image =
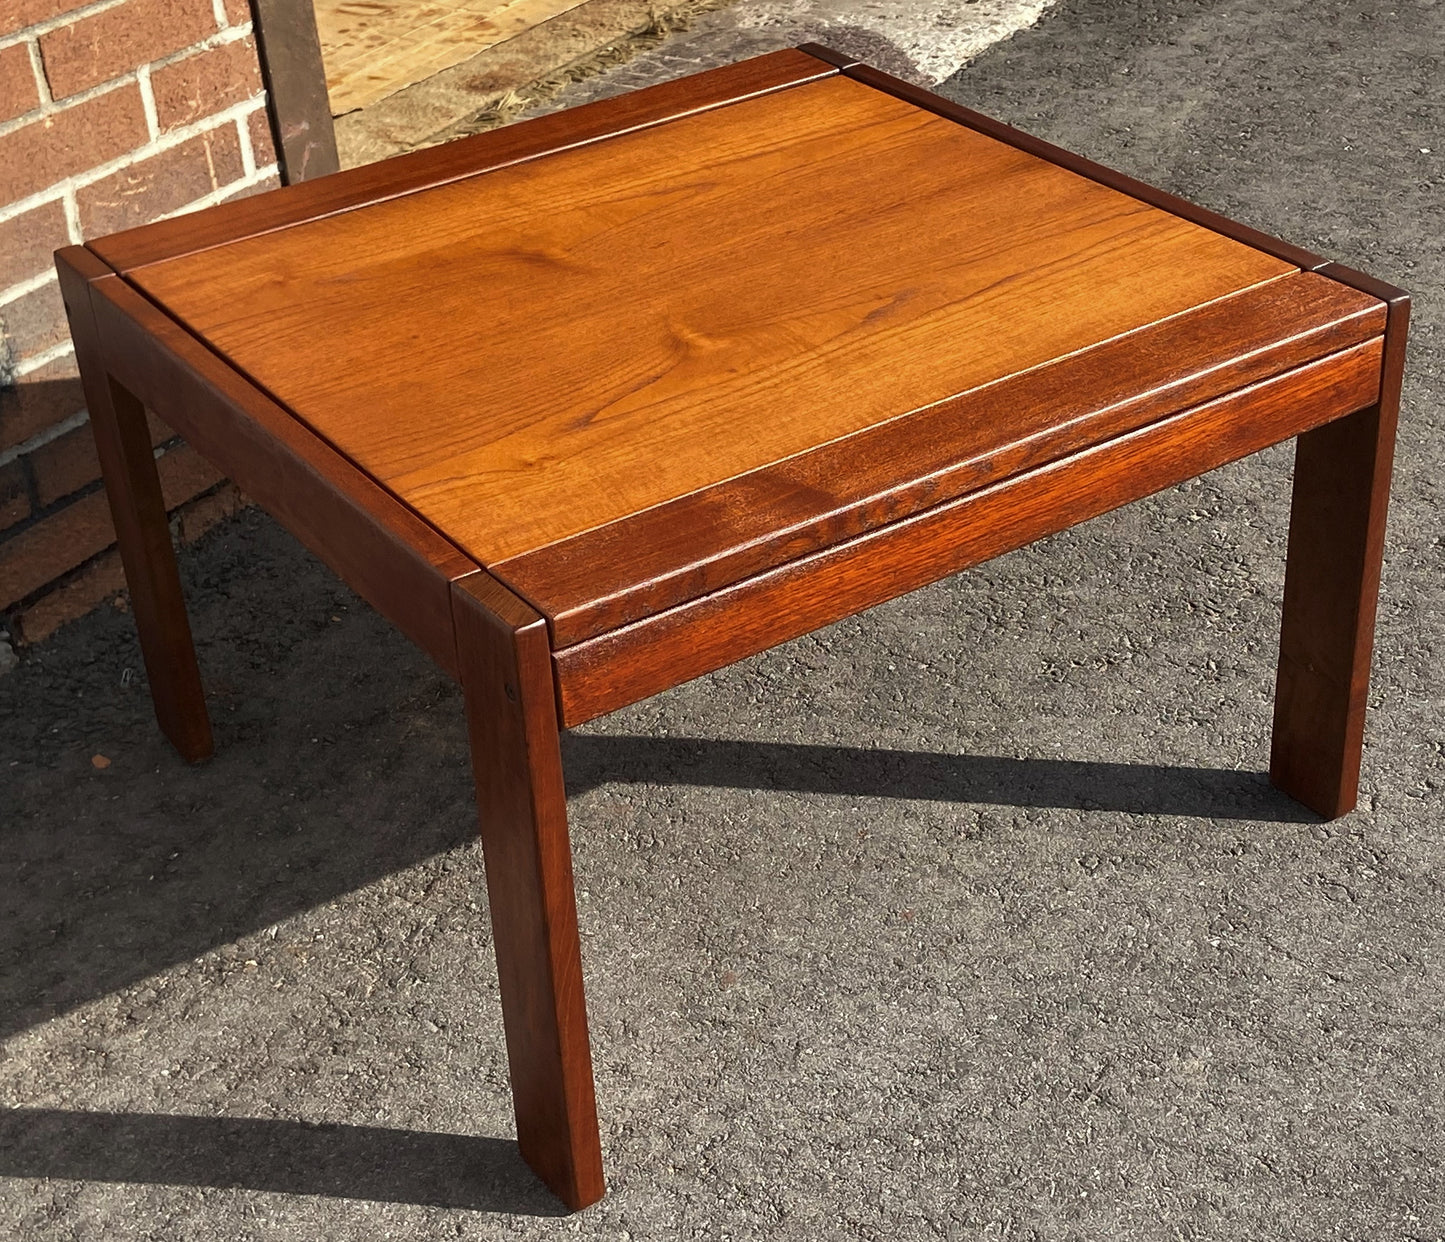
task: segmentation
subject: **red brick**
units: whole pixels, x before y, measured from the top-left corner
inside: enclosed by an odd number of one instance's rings
[[[225,0],[225,10],[229,25],[240,25],[253,21],[253,15],[250,0]]]
[[[123,569],[117,552],[112,549],[93,560],[62,586],[44,595],[14,617],[16,636],[22,644],[33,644],[46,638],[63,624],[81,616],[108,600],[124,607],[121,595],[125,588]],[[176,509],[171,517],[181,543],[192,543],[219,522],[246,507],[251,502],[232,484],[227,484]]]
[[[0,387],[0,452],[24,442],[85,408],[85,401],[73,357],[61,357],[28,374],[16,383]]]
[[[263,89],[256,49],[253,40],[249,37],[200,52],[154,70],[151,79],[159,124],[163,131],[185,125],[258,95]]]
[[[253,196],[280,187],[280,180],[277,175],[272,174],[256,182],[245,186],[226,196],[220,201],[229,202]]]
[[[100,165],[142,145],[149,139],[138,87],[131,83],[79,104],[39,118],[0,137],[0,203],[12,202],[52,186],[64,178]]]
[[[138,162],[77,191],[81,229],[88,238],[143,224],[186,206],[244,175],[236,124],[228,122],[165,151]]]
[[[189,46],[215,32],[216,27],[211,0],[128,0],[121,4],[42,35],[39,44],[45,72],[54,99],[59,100],[119,76]]]
[[[38,504],[44,508],[100,479],[101,473],[91,428],[86,424],[38,447],[26,456],[35,485]],[[158,446],[175,437],[175,433],[151,412],[146,411],[152,446]]]
[[[158,460],[157,464],[168,511],[221,482],[223,477],[217,469],[187,444],[183,443],[163,454]]]
[[[0,50],[0,122],[10,120],[38,107],[40,100],[27,44],[21,43]]]
[[[88,425],[76,429],[36,449],[26,456],[35,480],[38,503],[43,509],[99,478],[100,472],[92,431]]]
[[[11,360],[18,363],[68,339],[68,325],[58,283],[52,282],[16,299],[0,304],[0,351],[8,349]]]
[[[172,522],[178,542],[184,545],[193,543],[218,523],[247,507],[251,501],[229,480],[221,487],[182,506],[173,513]]]
[[[17,460],[0,469],[0,530],[3,530],[28,517],[31,511],[30,497],[23,464]]]
[[[105,492],[96,490],[0,544],[0,608],[8,608],[98,555],[115,541]],[[221,482],[220,473],[185,444],[162,455],[157,464],[168,511]]]
[[[115,540],[106,498],[102,492],[95,492],[0,544],[0,608],[7,608],[104,550]]]
[[[84,0],[4,0],[0,5],[0,37],[10,34],[62,14],[79,6]]]
[[[247,122],[256,168],[262,168],[275,162],[275,148],[268,115],[264,107],[248,115]]]
[[[74,578],[48,593],[13,618],[17,640],[27,645],[41,641],[66,622],[84,615],[108,599],[113,599],[125,589],[124,573],[118,552],[111,550],[87,565]]]
[[[42,205],[0,224],[0,287],[31,278],[53,267],[53,251],[70,243],[63,202],[57,200]]]
[[[26,456],[35,485],[38,504],[44,508],[100,479],[101,475],[92,429],[87,424],[44,444]],[[175,437],[175,433],[148,410],[147,419],[151,443],[155,448]]]

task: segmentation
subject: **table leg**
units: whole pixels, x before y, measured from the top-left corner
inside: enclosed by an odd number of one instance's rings
[[[1356,805],[1365,716],[1409,303],[1402,294],[1391,304],[1380,398],[1376,405],[1302,434],[1297,442],[1270,770],[1275,786],[1328,819],[1346,814]]]
[[[212,754],[212,735],[144,409],[137,397],[117,383],[105,366],[91,311],[88,284],[62,264],[62,286],[88,410],[158,723],[182,757],[193,763]]]
[[[468,722],[519,1145],[524,1158],[555,1193],[574,1211],[601,1198],[604,1186],[583,986],[550,644],[544,619],[483,572],[453,583],[453,609]]]

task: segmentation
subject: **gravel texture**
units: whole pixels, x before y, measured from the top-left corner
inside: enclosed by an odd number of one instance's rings
[[[154,730],[130,618],[110,608],[64,629],[0,683],[0,1236],[29,1239],[598,1238],[1445,1239],[1445,756],[1440,729],[1445,618],[1440,511],[1445,4],[1069,0],[947,81],[952,96],[1413,290],[1416,301],[1360,810],[1327,825],[1268,788],[1265,766],[1290,467],[1288,447],[1273,450],[605,719],[564,742],[609,1198],[567,1218],[516,1158],[460,700],[444,677],[260,514],[234,518],[182,557],[220,745],[213,761],[187,769]]]
[[[890,0],[738,0],[692,18],[687,29],[604,74],[584,78],[536,111],[548,111],[806,42],[819,42],[898,75],[929,85],[940,81],[983,50],[1038,21],[1056,0]]]

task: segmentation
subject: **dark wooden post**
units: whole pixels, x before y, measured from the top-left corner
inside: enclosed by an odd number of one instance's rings
[[[340,166],[312,0],[250,0],[262,74],[267,94],[267,108],[283,184],[291,184],[338,171]]]
[[[1386,301],[1388,310],[1381,385],[1377,404],[1299,436],[1297,443],[1271,759],[1271,780],[1277,787],[1329,819],[1343,815],[1356,805],[1386,518],[1409,315],[1408,294],[1334,263],[1318,269],[1324,274]]]
[[[142,403],[112,378],[107,369],[94,324],[90,280],[111,275],[110,269],[82,246],[58,251],[57,266],[81,378],[128,587],[157,719],[164,733],[188,762],[206,758],[213,750],[212,736],[169,529],[168,520]]]
[[[598,1200],[605,1193],[585,1006],[550,643],[544,619],[483,571],[453,582],[453,603],[461,680],[465,696],[519,1146],[525,1159],[568,1207],[578,1209]]]

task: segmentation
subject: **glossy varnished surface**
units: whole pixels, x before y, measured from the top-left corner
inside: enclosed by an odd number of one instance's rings
[[[1285,274],[1291,265],[871,88],[836,76],[435,189],[137,269],[130,278],[478,561],[495,564]]]
[[[563,723],[571,727],[1033,541],[1177,483],[1367,406],[1379,394],[1382,341],[1376,338],[1159,421],[803,557],[555,653]]]
[[[527,120],[363,166],[287,185],[269,193],[238,199],[87,242],[86,246],[117,272],[127,274],[150,263],[175,258],[445,184],[569,148],[652,127],[685,116],[837,73],[832,66],[798,49],[784,49],[738,63]],[[259,5],[290,5],[295,0],[254,0]]]
[[[557,647],[575,643],[872,529],[1107,440],[1189,407],[1377,336],[1385,329],[1385,307],[1378,299],[1314,273],[1294,273],[1080,352],[684,496],[494,566],[492,570],[548,615]]]

